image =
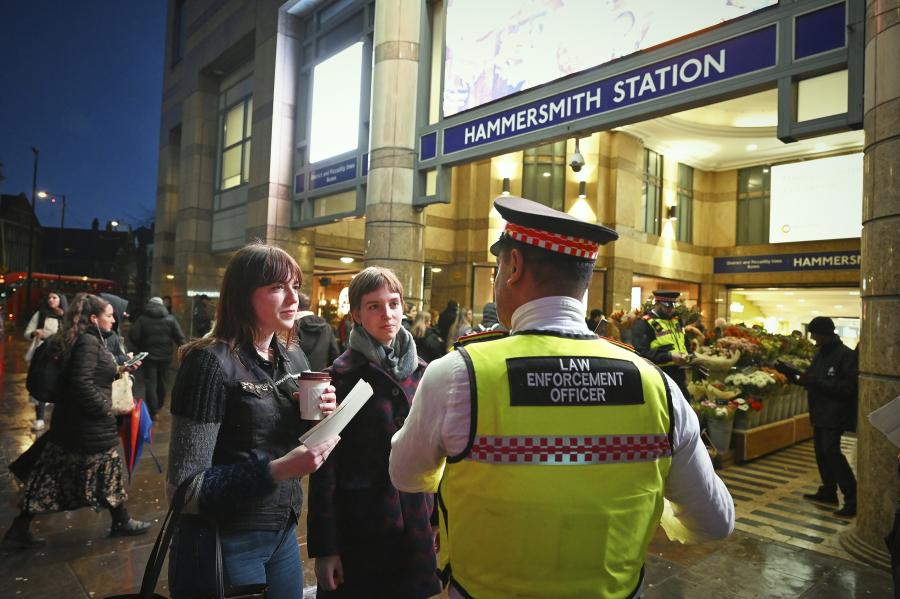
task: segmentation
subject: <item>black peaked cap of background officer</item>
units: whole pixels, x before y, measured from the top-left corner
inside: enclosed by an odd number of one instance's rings
[[[591,261],[595,260],[600,246],[618,239],[618,233],[610,228],[580,220],[568,214],[527,199],[511,196],[504,196],[496,199],[493,204],[501,216],[506,222],[506,226],[499,240],[492,245],[490,250],[493,255],[497,256],[502,248],[510,244],[520,243],[543,249],[559,256],[580,260]]]
[[[680,292],[676,291],[658,290],[653,292],[654,297],[654,301],[658,303],[674,303],[680,295]]]

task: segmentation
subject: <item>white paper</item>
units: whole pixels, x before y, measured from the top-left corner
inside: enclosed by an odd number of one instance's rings
[[[868,414],[868,418],[870,422],[875,428],[883,433],[895,446],[900,447],[900,396],[890,402]]]
[[[321,444],[327,439],[340,433],[369,399],[373,394],[373,388],[361,378],[344,399],[331,414],[301,436],[299,441],[308,447],[312,447]]]

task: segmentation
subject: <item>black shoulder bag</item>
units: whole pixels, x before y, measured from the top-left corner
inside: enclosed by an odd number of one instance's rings
[[[184,507],[186,494],[195,477],[190,477],[181,483],[175,493],[152,550],[145,569],[140,590],[136,593],[121,594],[107,597],[106,599],[168,599],[154,591],[162,570],[171,541]],[[225,590],[221,546],[218,526],[215,524],[215,567],[216,589],[214,597],[218,599],[265,599],[267,595],[267,584],[249,585],[234,588],[226,595]]]

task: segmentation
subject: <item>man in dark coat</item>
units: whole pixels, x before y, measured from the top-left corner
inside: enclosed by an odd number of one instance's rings
[[[156,414],[162,407],[165,401],[167,372],[174,356],[174,347],[184,344],[186,340],[181,328],[176,320],[166,309],[161,298],[154,297],[149,300],[143,312],[133,324],[128,334],[128,348],[134,352],[146,352],[150,353],[143,361],[140,371],[144,378],[146,387],[146,403],[152,418],[156,419]]]
[[[300,293],[298,301],[299,312],[295,321],[295,326],[300,345],[307,357],[311,370],[322,372],[340,355],[333,330],[328,322],[323,318],[316,315],[310,310],[311,300],[306,294]]]
[[[440,313],[436,327],[441,338],[447,340],[449,337],[450,328],[456,323],[459,312],[459,304],[454,300],[449,300],[444,310]]]
[[[193,313],[193,320],[192,335],[195,337],[202,337],[210,331],[212,321],[209,298],[206,294],[202,294],[196,297],[196,301]]]
[[[844,506],[833,513],[842,516],[854,516],[856,512],[856,479],[846,458],[841,451],[841,432],[855,429],[858,365],[856,353],[844,345],[836,334],[833,321],[829,318],[820,316],[812,319],[807,327],[818,349],[810,366],[805,373],[796,376],[797,381],[806,388],[809,400],[810,421],[813,427],[816,460],[822,484],[816,493],[803,495],[808,499],[825,503],[838,504],[837,488],[839,487],[844,497]]]

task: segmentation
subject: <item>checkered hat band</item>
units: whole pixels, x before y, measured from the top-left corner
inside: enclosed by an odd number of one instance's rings
[[[667,435],[614,435],[610,436],[549,436],[541,437],[519,436],[481,436],[477,437],[466,459],[477,462],[511,465],[581,465],[655,461],[673,454]]]
[[[544,249],[575,257],[595,260],[598,255],[600,244],[585,239],[558,234],[531,228],[512,223],[506,223],[505,233],[514,240]]]

